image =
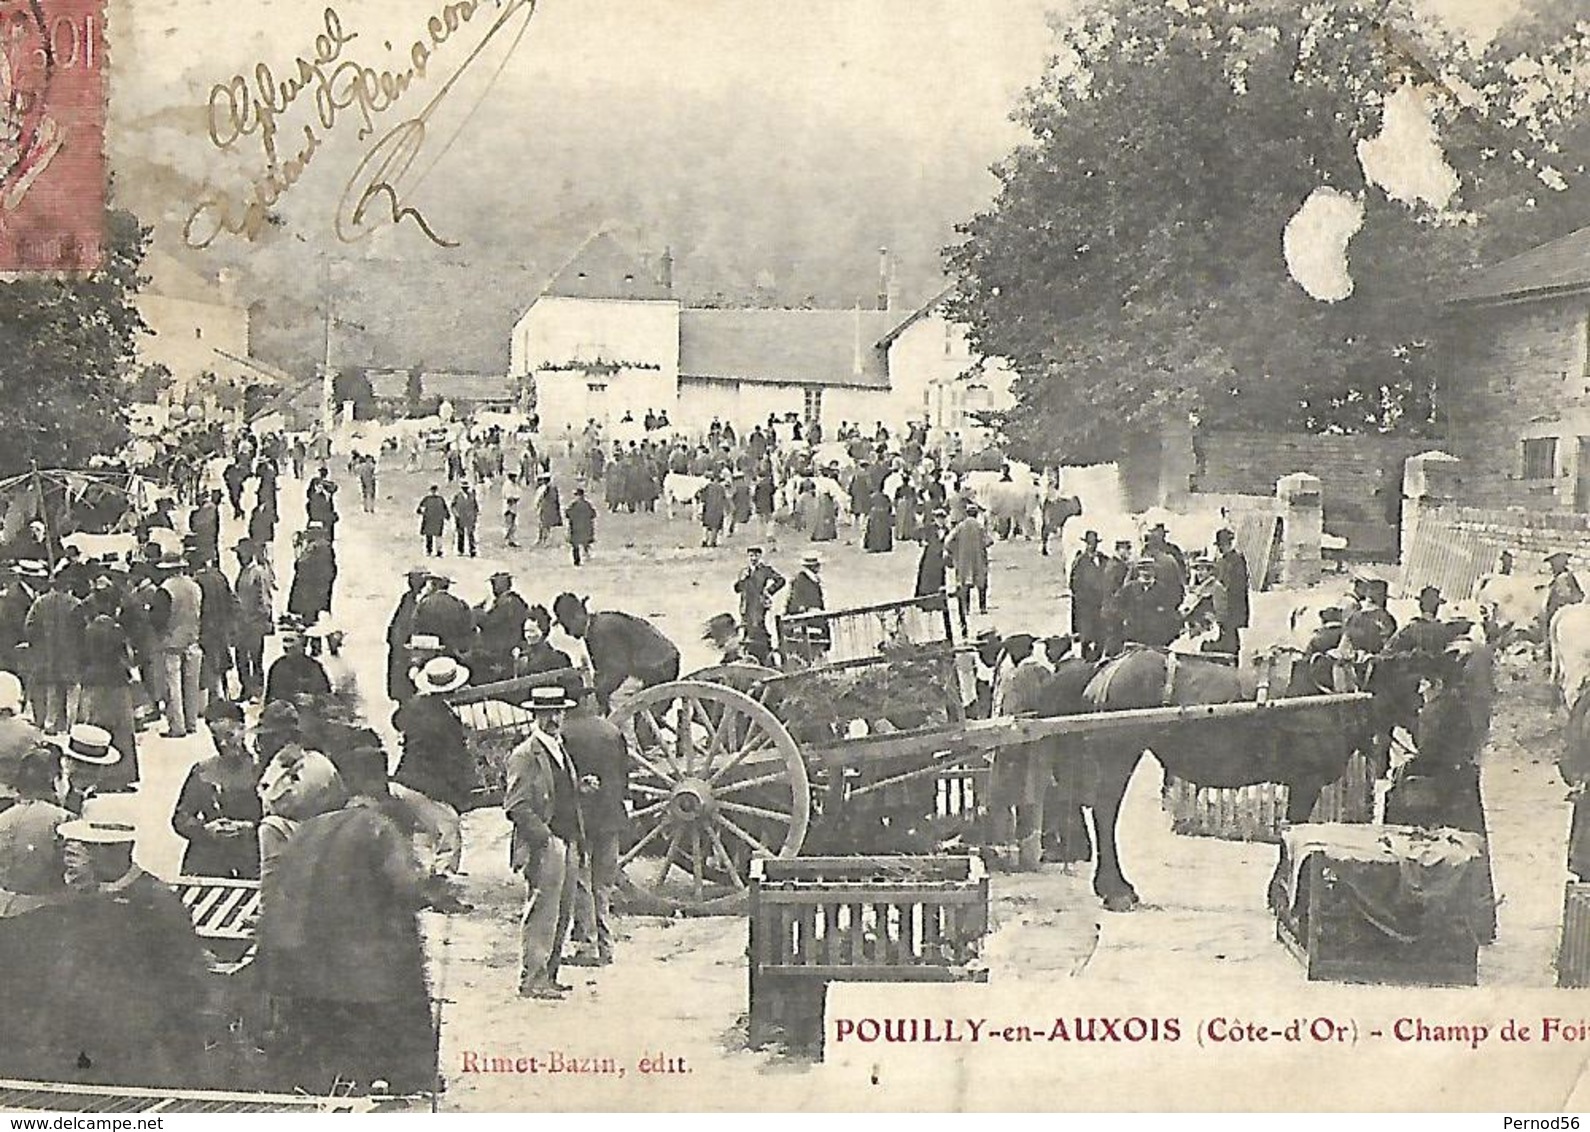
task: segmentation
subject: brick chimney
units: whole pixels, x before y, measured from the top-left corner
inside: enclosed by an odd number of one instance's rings
[[[887,311],[890,307],[891,275],[891,263],[888,247],[880,247],[879,252],[879,276],[876,300],[878,310]]]
[[[660,283],[667,293],[671,296],[673,292],[673,277],[674,259],[670,247],[665,247],[660,260]]]

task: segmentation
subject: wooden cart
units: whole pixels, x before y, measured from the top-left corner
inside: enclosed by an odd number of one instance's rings
[[[621,885],[632,908],[656,912],[717,913],[743,909],[753,860],[820,854],[924,851],[872,842],[881,831],[888,836],[948,834],[985,811],[982,788],[992,751],[1056,735],[1081,737],[1106,731],[1140,733],[1146,746],[1183,728],[1261,714],[1361,711],[1370,697],[1363,693],[1036,718],[967,719],[962,705],[971,699],[972,649],[956,642],[944,595],[931,596],[778,621],[785,671],[737,665],[649,688],[614,708],[611,717],[629,741],[632,766],[629,784],[632,830],[620,853]],[[801,650],[816,619],[825,623],[822,648]]]

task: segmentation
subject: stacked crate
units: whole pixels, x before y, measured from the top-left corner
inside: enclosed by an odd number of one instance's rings
[[[987,973],[978,963],[989,924],[989,884],[980,860],[970,856],[872,856],[769,859],[752,862],[749,900],[749,1043],[754,1049],[777,1039],[792,1048],[821,1050],[825,988],[833,981],[904,982],[986,981]]]

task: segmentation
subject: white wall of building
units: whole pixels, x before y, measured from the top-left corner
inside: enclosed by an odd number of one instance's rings
[[[604,422],[619,421],[627,410],[639,421],[649,409],[669,409],[671,417],[678,400],[679,308],[677,301],[596,300],[546,296],[537,301],[515,326],[509,355],[512,374],[535,373],[537,411],[546,427],[582,426],[591,417]],[[656,368],[626,368],[610,374],[563,368],[573,363],[598,361]]]
[[[823,390],[821,419],[826,436],[834,436],[843,422],[859,424],[866,433],[870,434],[876,422],[882,420],[896,433],[906,419],[895,412],[895,399],[890,390],[843,387],[830,387]]]
[[[548,364],[560,365],[575,361],[628,362],[659,366],[669,382],[677,382],[679,343],[679,305],[676,301],[594,300],[546,296],[537,301],[516,324],[510,352],[512,373],[521,375]]]
[[[890,346],[889,359],[892,410],[908,419],[926,419],[936,440],[958,435],[969,446],[979,446],[988,440],[988,433],[974,421],[973,412],[1013,408],[1012,373],[1001,359],[980,359],[971,349],[964,327],[935,312],[910,325]],[[981,374],[971,381],[961,377],[982,360]]]
[[[204,372],[229,373],[236,367],[214,353],[218,349],[239,357],[247,357],[249,347],[249,316],[246,308],[218,302],[204,302],[146,292],[138,296],[136,305],[152,333],[140,335],[135,347],[140,365],[163,364],[173,375],[179,390],[192,383]]]

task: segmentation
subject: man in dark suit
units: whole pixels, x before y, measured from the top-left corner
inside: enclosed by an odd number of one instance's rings
[[[431,574],[428,578],[428,590],[416,601],[413,633],[417,635],[431,635],[440,639],[445,650],[456,660],[464,660],[475,646],[476,623],[473,610],[461,599],[450,592],[452,579],[442,574]]]
[[[514,674],[514,651],[525,644],[525,624],[529,616],[529,606],[513,587],[513,577],[505,572],[496,572],[488,579],[492,590],[491,603],[476,614],[477,634],[474,665],[478,681],[505,680]]]
[[[573,913],[575,929],[582,943],[577,952],[566,960],[572,965],[607,966],[613,961],[611,900],[618,882],[619,844],[630,823],[624,802],[628,783],[629,757],[624,734],[598,711],[588,688],[578,691],[577,707],[571,708],[563,723],[561,737],[578,779],[580,813],[586,842],[586,852],[580,870]]]
[[[1240,632],[1250,624],[1250,582],[1248,566],[1244,557],[1235,547],[1233,531],[1221,528],[1215,535],[1216,559],[1214,565],[1214,578],[1217,584],[1215,612],[1219,633],[1213,645],[1214,651],[1236,655],[1241,652]]]
[[[398,1094],[434,1089],[434,1038],[416,910],[421,906],[426,881],[406,834],[391,817],[384,752],[366,744],[342,753],[338,769],[351,796],[343,808],[308,819],[295,831],[272,868],[258,932],[260,965],[279,1012],[280,1039],[271,1059],[278,1089],[328,1093],[334,1080],[352,1081],[361,1092],[381,1078]]]
[[[1084,546],[1075,559],[1069,574],[1072,633],[1080,648],[1081,655],[1087,659],[1097,659],[1101,653],[1104,636],[1103,609],[1107,592],[1109,559],[1101,552],[1099,532],[1088,530],[1084,536]]]

